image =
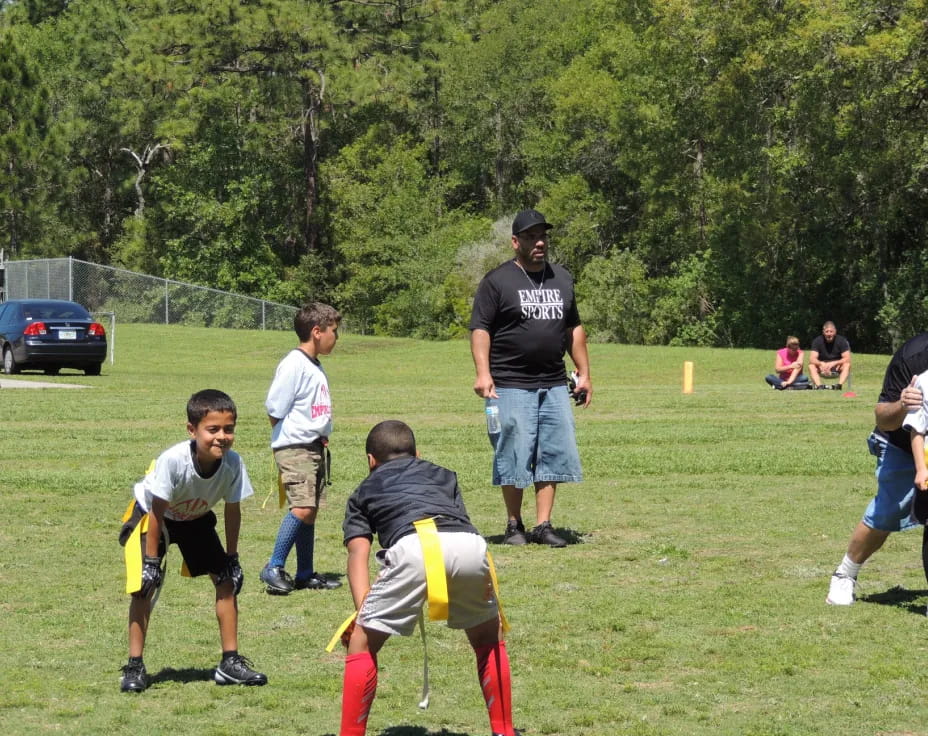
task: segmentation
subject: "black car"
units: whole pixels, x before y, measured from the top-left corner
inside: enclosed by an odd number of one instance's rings
[[[93,319],[89,312],[81,305],[70,301],[45,299],[22,299],[0,303],[0,349],[2,356],[4,374],[17,374],[23,369],[39,369],[50,375],[57,374],[62,367],[81,369],[88,375],[99,375],[107,350],[107,341],[104,327]]]

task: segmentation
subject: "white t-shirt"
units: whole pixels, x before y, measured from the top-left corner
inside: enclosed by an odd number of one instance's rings
[[[914,386],[922,392],[923,398],[922,405],[917,409],[909,411],[903,423],[902,428],[908,430],[913,430],[918,433],[924,435],[928,430],[928,370],[918,375]]]
[[[228,450],[222,459],[219,467],[211,477],[205,479],[199,475],[194,465],[192,454],[192,440],[186,440],[167,449],[156,459],[154,469],[134,485],[135,498],[144,509],[151,510],[153,496],[169,501],[164,517],[178,521],[187,521],[204,515],[221,500],[231,503],[237,503],[253,494],[253,489],[243,462],[236,452]]]
[[[309,444],[330,435],[333,427],[331,399],[326,375],[319,362],[312,359],[301,350],[295,348],[285,356],[278,365],[264,405],[269,415],[280,420],[272,428],[271,447],[275,449],[297,445]]]

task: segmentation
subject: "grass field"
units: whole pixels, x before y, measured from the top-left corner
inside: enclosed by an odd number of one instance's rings
[[[835,392],[773,392],[763,382],[773,351],[592,346],[594,404],[576,415],[586,482],[560,488],[554,523],[578,541],[564,550],[499,545],[505,520],[500,495],[489,483],[490,453],[466,342],[432,343],[345,335],[325,363],[334,397],[333,486],[317,527],[317,567],[325,573],[344,573],[340,528],[344,500],[365,473],[363,439],[373,422],[402,417],[415,429],[422,456],[457,470],[471,517],[491,542],[509,618],[516,724],[527,736],[680,735],[774,736],[928,734],[924,707],[927,587],[920,568],[920,533],[896,534],[861,572],[863,601],[845,610],[824,605],[828,579],[873,489],[873,462],[864,447],[887,356],[855,356],[854,399]],[[0,390],[0,734],[334,734],[339,726],[342,655],[323,651],[330,635],[352,608],[347,586],[332,592],[302,591],[285,598],[266,596],[256,577],[270,552],[281,515],[274,502],[263,503],[274,482],[263,401],[275,364],[295,340],[289,334],[120,325],[116,362],[95,379],[66,371],[54,379],[35,373],[24,380],[89,384],[91,389]],[[240,416],[236,442],[258,492],[244,507],[241,552],[247,580],[241,598],[240,648],[271,680],[267,688],[219,688],[209,679],[220,649],[209,583],[179,578],[177,553],[153,619],[145,659],[155,684],[141,696],[119,693],[118,680],[126,655],[126,599],[116,532],[133,483],[157,453],[184,437],[184,403],[193,390],[221,387],[237,400]],[[422,648],[417,637],[391,640],[381,655],[380,687],[369,725],[373,736],[486,736],[489,732],[470,651],[462,634],[429,625],[433,695],[430,710],[418,711]],[[695,361],[696,392],[681,395],[682,361]]]

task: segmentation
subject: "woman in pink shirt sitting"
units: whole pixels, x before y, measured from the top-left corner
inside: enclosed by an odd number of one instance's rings
[[[778,390],[793,389],[809,389],[809,378],[802,373],[804,355],[797,337],[789,335],[786,341],[786,346],[776,352],[775,367],[776,373],[765,376],[765,381],[773,388]]]

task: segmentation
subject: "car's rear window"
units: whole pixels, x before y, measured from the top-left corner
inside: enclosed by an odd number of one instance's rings
[[[23,305],[21,309],[26,320],[71,319],[89,319],[89,315],[80,305],[39,304]]]

